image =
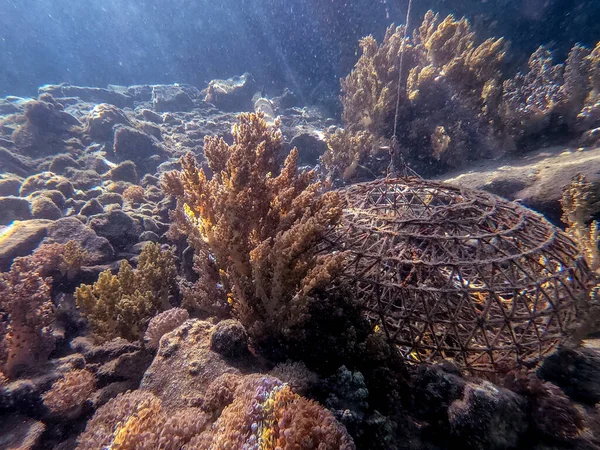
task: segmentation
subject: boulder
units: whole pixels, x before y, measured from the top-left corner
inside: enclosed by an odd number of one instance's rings
[[[65,177],[49,172],[42,172],[35,175],[33,175],[25,179],[20,188],[19,194],[23,197],[26,197],[36,191],[47,190],[59,190],[66,198],[70,198],[74,193],[73,185]]]
[[[125,114],[117,107],[113,105],[105,103],[94,106],[87,117],[85,131],[93,139],[100,142],[106,142],[112,140],[113,136],[113,127],[118,124],[122,124],[131,126],[131,123]]]
[[[37,93],[41,94],[48,93],[57,98],[62,97],[77,97],[85,102],[94,103],[107,103],[122,108],[129,107],[133,107],[133,100],[131,96],[122,93],[115,90],[93,87],[86,87],[74,86],[65,83],[58,85],[46,85],[39,88]]]
[[[600,148],[570,150],[563,147],[544,149],[517,157],[506,158],[496,161],[482,161],[470,163],[468,172],[448,174],[442,177],[443,181],[471,188],[482,189],[512,200],[518,200],[527,206],[541,213],[554,223],[559,225],[562,212],[560,201],[563,189],[570,184],[574,176],[580,173],[584,174],[589,182],[595,183],[600,182]]]
[[[31,206],[31,213],[34,218],[39,219],[44,219],[55,220],[60,219],[63,215],[61,210],[49,197],[43,196],[37,196],[32,199]]]
[[[188,111],[194,108],[194,103],[191,97],[180,87],[176,85],[155,85],[152,90],[152,102],[155,110],[161,112],[173,112]]]
[[[94,231],[77,219],[72,217],[68,217],[57,220],[48,227],[47,240],[52,242],[65,243],[72,239],[77,242],[89,253],[90,259],[89,264],[103,264],[111,260],[114,256],[114,250],[110,243],[106,238],[98,236]]]
[[[214,326],[208,322],[197,320],[188,320],[173,331],[164,335],[160,341],[160,345],[156,357],[146,372],[140,384],[140,389],[152,392],[163,400],[163,404],[174,407],[191,406],[196,402],[200,403],[203,396],[212,382],[223,373],[241,373],[238,369],[233,367],[225,360],[223,356],[211,350],[210,345],[210,339]]]
[[[27,176],[32,172],[33,168],[33,164],[27,158],[19,157],[14,154],[6,148],[0,147],[0,170],[6,173],[10,173],[19,176]]]
[[[528,427],[526,410],[527,402],[524,398],[513,392],[496,386],[489,382],[483,381],[479,383],[470,382],[465,386],[462,398],[453,402],[448,409],[448,415],[451,435],[459,439],[461,443],[467,444],[468,448],[481,449],[502,449],[515,448],[521,437],[526,431]]]
[[[110,171],[109,176],[112,181],[124,181],[136,184],[138,181],[138,175],[134,161],[127,160],[119,164]]]
[[[36,448],[40,445],[42,435],[46,428],[45,424],[34,419],[20,415],[12,414],[12,415],[0,418],[3,424],[0,433],[0,448],[11,450],[32,450]]]
[[[319,162],[319,158],[324,154],[328,147],[323,133],[310,127],[297,127],[297,131],[290,141],[289,146],[290,150],[295,147],[298,149],[299,157],[299,163],[302,165],[309,165],[314,166]]]
[[[588,348],[584,347],[579,349],[562,348],[545,359],[542,365],[537,372],[538,376],[544,380],[549,381],[558,386],[572,399],[579,402],[590,405],[594,405],[600,402],[600,353],[597,348]]]
[[[156,138],[134,128],[124,126],[120,126],[115,129],[113,151],[118,161],[122,162],[128,160],[135,162],[137,169],[144,174],[149,172],[153,173],[161,162],[165,160],[165,152],[159,142]]]
[[[11,175],[5,176],[0,175],[0,196],[18,196],[20,187],[23,181],[21,178],[17,177]]]
[[[86,202],[80,210],[80,214],[87,216],[90,216],[100,214],[104,212],[104,208],[96,198],[92,198]]]
[[[13,133],[12,138],[18,151],[25,156],[40,157],[62,153],[71,153],[79,150],[83,147],[80,141],[81,135],[80,122],[74,117],[62,110],[62,106],[50,99],[50,101],[31,101],[26,104],[25,111],[26,122],[17,128]]]
[[[10,226],[0,230],[0,241],[2,245],[0,245],[0,271],[7,271],[16,257],[28,255],[35,249],[46,236],[48,228],[52,223],[50,220],[37,219],[18,221],[13,222]]]
[[[127,213],[117,209],[106,213],[96,215],[91,218],[89,225],[96,233],[99,236],[107,238],[113,246],[120,249],[124,249],[137,242],[139,236],[136,223]]]
[[[241,76],[238,76],[227,79],[216,79],[211,81],[208,86],[203,92],[205,94],[204,101],[211,103],[223,111],[234,111],[236,112],[253,110],[253,104],[252,99],[257,87],[254,77],[249,73],[245,73]]]
[[[26,220],[31,218],[31,203],[26,199],[14,196],[5,196],[0,198],[0,225],[7,225],[15,220]]]

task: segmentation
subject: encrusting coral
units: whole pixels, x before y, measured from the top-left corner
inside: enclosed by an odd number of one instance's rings
[[[306,318],[312,292],[330,282],[343,258],[343,254],[317,258],[316,248],[323,233],[340,219],[342,211],[338,194],[332,192],[322,193],[324,184],[314,181],[314,172],[297,173],[298,150],[292,149],[280,170],[280,165],[283,149],[281,132],[276,127],[268,127],[263,114],[241,114],[233,130],[233,144],[229,145],[221,138],[205,137],[204,155],[213,174],[210,180],[205,170],[197,167],[193,156],[189,154],[182,159],[183,171],[166,173],[163,183],[166,191],[178,198],[178,209],[174,215],[180,230],[187,235],[198,256],[209,262],[212,256],[216,264],[205,271],[219,277],[211,282],[196,283],[195,290],[210,295],[226,294],[222,301],[229,302],[237,316],[253,337],[287,332]],[[224,288],[215,293],[217,283]]]
[[[149,348],[156,349],[163,335],[175,329],[189,318],[189,314],[186,309],[178,308],[172,308],[155,315],[150,321],[144,336],[144,341]]]
[[[140,255],[136,270],[126,261],[122,261],[118,274],[113,275],[109,269],[101,273],[97,281],[92,285],[83,284],[77,288],[75,294],[77,305],[87,319],[96,338],[100,341],[106,341],[118,336],[134,341],[142,338],[149,321],[156,313],[170,308],[169,297],[174,291],[177,272],[173,255],[170,250],[161,250],[160,244],[148,243]]]
[[[63,377],[53,384],[50,390],[43,394],[42,398],[44,406],[54,414],[68,418],[74,418],[78,416],[83,405],[94,391],[96,379],[93,373],[86,370],[74,370],[67,373]]]

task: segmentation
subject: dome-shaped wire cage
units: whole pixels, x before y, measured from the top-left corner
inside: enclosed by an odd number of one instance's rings
[[[406,358],[418,362],[438,362],[449,359],[469,373],[492,373],[522,366],[531,367],[565,340],[576,323],[578,309],[584,301],[592,275],[573,240],[540,215],[520,205],[483,191],[463,188],[413,177],[407,177],[356,184],[341,190],[345,208],[342,223],[327,236],[328,247],[349,252],[349,259],[344,274],[353,284],[367,316],[376,328],[384,332]]]

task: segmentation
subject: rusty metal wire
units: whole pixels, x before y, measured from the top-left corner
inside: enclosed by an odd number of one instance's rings
[[[367,317],[388,336],[406,358],[416,362],[439,362],[448,358],[470,373],[493,373],[519,366],[532,366],[565,340],[576,320],[576,314],[591,274],[573,241],[538,214],[522,206],[483,191],[467,189],[414,177],[379,180],[352,185],[341,190],[345,206],[343,223],[328,235],[327,248],[350,251],[350,258],[344,274],[354,285]]]

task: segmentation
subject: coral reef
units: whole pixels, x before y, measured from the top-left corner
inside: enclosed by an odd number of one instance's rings
[[[144,341],[149,348],[156,349],[163,335],[175,329],[189,318],[189,314],[185,309],[179,308],[172,308],[158,314],[151,319],[146,330],[144,337]]]
[[[39,269],[33,257],[22,257],[16,259],[11,266],[10,271],[0,274],[0,297],[2,301],[0,305],[0,372],[9,377],[14,377],[21,368],[32,366],[46,359],[54,348],[55,338],[52,332],[52,325],[54,321],[54,306],[50,297],[51,285],[51,278],[40,276]]]
[[[497,98],[501,90],[501,70],[506,51],[504,39],[490,39],[478,44],[466,18],[456,20],[451,15],[442,20],[430,10],[411,37],[403,38],[406,28],[390,26],[380,46],[371,35],[361,40],[362,54],[351,73],[342,82],[343,123],[348,136],[336,134],[329,139],[329,150],[323,159],[328,169],[346,173],[345,179],[352,178],[352,166],[358,164],[365,166],[378,177],[385,166],[376,157],[374,162],[368,160],[370,146],[364,144],[369,138],[360,132],[369,132],[371,141],[379,142],[380,147],[392,134],[398,91],[400,95],[398,115],[398,139],[401,153],[412,163],[425,170],[430,163],[435,162],[437,167],[458,165],[467,159],[490,155],[494,152],[490,141],[494,134],[493,124],[495,120]],[[399,74],[401,56],[403,61],[403,73]],[[402,89],[398,90],[399,75]]]
[[[75,292],[77,304],[87,319],[97,339],[104,341],[120,336],[130,340],[137,340],[141,339],[150,320],[156,313],[170,308],[169,297],[173,293],[176,274],[176,270],[173,254],[168,250],[162,250],[158,244],[150,243],[145,246],[140,255],[137,268],[133,269],[127,261],[122,261],[118,274],[114,276],[109,269],[101,273],[97,281],[92,285],[82,284]]]
[[[76,370],[66,373],[63,377],[53,384],[50,390],[43,394],[42,398],[44,406],[53,414],[68,418],[76,418],[85,402],[87,401],[95,389],[96,378],[92,373],[86,370]]]
[[[345,179],[363,179],[382,174],[386,167],[378,153],[395,131],[400,155],[393,155],[398,166],[401,154],[417,171],[427,174],[461,165],[468,160],[497,156],[507,152],[525,149],[541,137],[547,142],[564,140],[564,136],[576,137],[600,126],[600,111],[598,93],[600,45],[590,50],[578,44],[572,48],[564,64],[554,64],[551,52],[545,47],[538,48],[529,59],[527,69],[510,78],[505,69],[507,45],[504,39],[490,38],[478,44],[469,22],[464,17],[457,21],[451,14],[442,21],[438,15],[428,11],[419,27],[409,36],[405,37],[405,27],[389,26],[381,45],[370,35],[360,41],[362,53],[351,73],[341,82],[344,130],[329,136],[329,150],[322,159],[326,166],[335,176]],[[365,167],[365,171],[356,172],[356,166]],[[400,75],[400,60],[404,66]],[[582,139],[594,139],[592,134]]]
[[[111,448],[123,450],[130,449],[151,449],[160,448],[176,450],[181,448],[194,435],[200,432],[206,425],[206,420],[202,412],[195,408],[189,408],[177,411],[167,411],[163,409],[161,400],[149,392],[139,391],[134,391],[120,394],[98,410],[94,416],[88,423],[84,432],[78,438],[78,450],[93,450],[107,446]]]
[[[210,180],[204,169],[198,169],[193,157],[188,155],[182,159],[183,171],[165,174],[164,184],[167,191],[177,197],[179,211],[174,215],[181,231],[188,235],[190,243],[200,255],[208,249],[215,259],[219,278],[212,283],[221,283],[237,316],[256,339],[265,334],[283,333],[305,320],[311,291],[324,286],[330,281],[343,256],[316,257],[315,247],[324,231],[339,220],[341,211],[336,193],[321,194],[323,187],[320,182],[314,182],[314,172],[297,173],[298,152],[293,148],[280,171],[279,166],[282,150],[282,135],[276,128],[269,128],[261,113],[255,114],[241,114],[233,132],[234,142],[229,146],[222,138],[206,137],[204,153],[213,175]]]

